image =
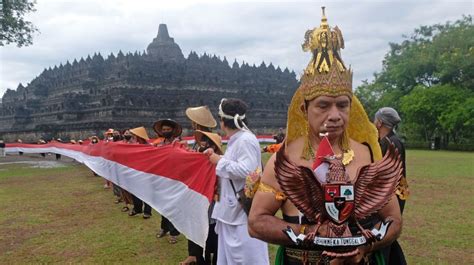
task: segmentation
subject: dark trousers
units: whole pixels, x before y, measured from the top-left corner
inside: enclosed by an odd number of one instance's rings
[[[120,197],[121,197],[121,193],[122,189],[118,186],[119,185],[113,184],[113,192],[115,196]]]
[[[406,265],[407,263],[403,252],[398,242],[399,241],[395,241],[389,246],[388,246],[381,250],[383,255],[385,259],[385,264],[390,265]]]
[[[398,241],[394,241],[391,245],[386,247],[381,250],[385,259],[385,263],[388,265],[406,265],[407,263],[402,249]],[[399,204],[401,212],[402,215],[403,213],[406,200],[401,200],[397,197]]]
[[[215,232],[215,224],[210,224],[209,229],[208,237],[206,241],[206,252],[203,258],[203,248],[188,239],[188,256],[195,256],[197,260],[197,265],[217,265],[217,235]],[[210,257],[212,253],[212,258]]]
[[[173,236],[178,236],[180,233],[174,226],[166,217],[162,216],[161,223],[161,229],[165,231],[166,232],[170,232],[170,235]]]
[[[134,211],[137,213],[142,213],[142,212],[146,214],[151,215],[151,207],[147,204],[143,202],[143,201],[132,194],[133,205],[134,205],[133,211]]]
[[[55,154],[56,160],[62,159],[61,158],[61,154]]]
[[[403,215],[405,204],[406,200],[402,200],[398,198],[398,195],[397,198],[398,200],[401,213]]]

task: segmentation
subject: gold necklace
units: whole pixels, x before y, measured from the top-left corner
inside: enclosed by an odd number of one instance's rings
[[[345,150],[342,155],[342,162],[344,166],[348,165],[353,159],[355,155],[353,150],[351,149],[347,149],[349,150]]]

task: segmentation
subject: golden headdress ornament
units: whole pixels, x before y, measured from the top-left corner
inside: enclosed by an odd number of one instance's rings
[[[309,30],[305,33],[305,41],[302,45],[303,51],[310,51],[313,56],[306,69],[301,79],[301,87],[305,100],[311,100],[321,95],[332,95],[336,96],[345,95],[352,96],[352,71],[346,68],[340,54],[340,50],[344,48],[344,42],[342,33],[338,27],[331,29],[328,25],[324,7],[322,9],[323,14],[320,27]]]
[[[370,145],[375,160],[381,159],[381,151],[378,142],[378,134],[376,128],[370,121],[361,103],[352,92],[352,71],[345,66],[341,56],[340,50],[344,48],[344,41],[341,30],[337,27],[331,28],[328,23],[325,13],[325,8],[322,7],[321,27],[306,31],[305,36],[305,40],[302,45],[303,51],[311,51],[312,57],[301,78],[301,83],[293,97],[288,111],[287,134],[287,143],[303,136],[308,140],[309,134],[309,127],[306,114],[304,112],[302,107],[305,101],[310,101],[322,95],[335,97],[345,95],[351,98],[351,108],[349,116],[349,123],[346,130],[346,136],[360,143],[366,143]],[[308,150],[303,150],[302,157],[309,159]]]

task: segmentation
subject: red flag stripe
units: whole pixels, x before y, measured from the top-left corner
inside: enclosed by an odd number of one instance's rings
[[[34,144],[7,144],[7,150],[13,147],[22,148],[24,152],[29,153],[24,148],[33,149],[34,153],[49,152],[55,153],[54,150],[40,150],[46,148],[56,148],[76,151],[93,156],[104,158],[143,172],[154,174],[180,181],[192,189],[202,194],[211,200],[213,197],[216,179],[215,172],[215,168],[203,154],[186,150],[176,145],[170,145],[159,147],[155,147],[147,145],[131,144],[116,142],[104,142],[102,141],[94,145],[78,145],[58,143],[57,142],[40,145]]]
[[[216,178],[215,169],[202,154],[188,151],[178,146],[170,146],[157,147],[142,145],[133,145],[121,143],[103,142],[95,145],[76,145],[57,143],[52,143],[41,145],[17,144],[8,144],[5,150],[9,153],[19,152],[32,153],[44,153],[48,152],[57,153],[70,157],[84,164],[100,175],[127,190],[144,201],[172,222],[179,231],[183,233],[186,237],[201,246],[205,245],[208,229],[208,212],[209,202],[213,196]]]

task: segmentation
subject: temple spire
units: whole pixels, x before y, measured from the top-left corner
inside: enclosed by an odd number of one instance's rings
[[[174,41],[174,39],[169,36],[168,30],[166,24],[160,24],[159,26],[158,33],[157,37],[153,39],[153,41],[148,45],[147,50],[147,55],[152,59],[160,59],[164,61],[184,62],[184,57],[180,48]]]
[[[169,40],[170,38],[168,31],[167,26],[166,24],[159,24],[159,26],[157,38],[159,40]]]

